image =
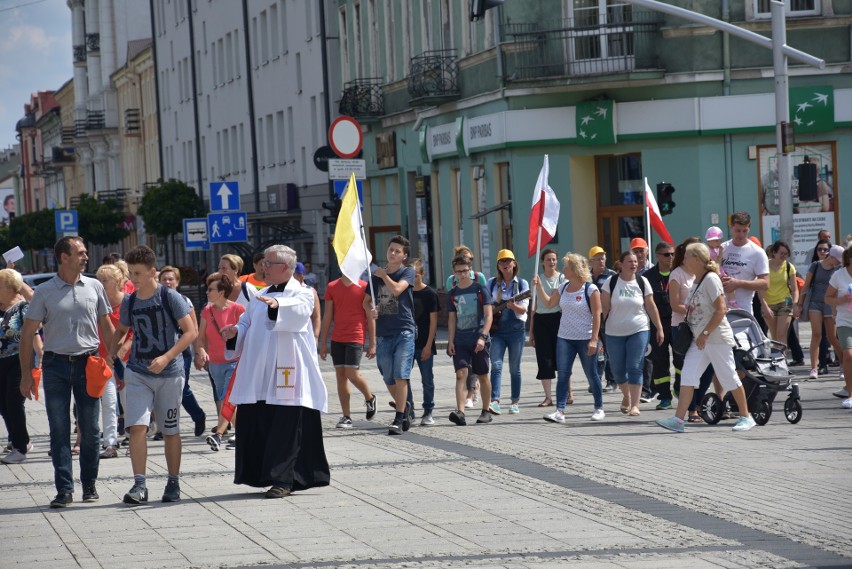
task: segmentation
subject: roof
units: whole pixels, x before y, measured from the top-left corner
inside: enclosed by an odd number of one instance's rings
[[[132,60],[141,53],[148,47],[152,45],[152,38],[144,38],[142,39],[132,40],[128,42],[127,49],[127,62]]]

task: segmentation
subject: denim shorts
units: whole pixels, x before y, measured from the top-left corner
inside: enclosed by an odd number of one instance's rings
[[[376,359],[378,368],[386,385],[394,385],[397,380],[406,380],[410,379],[415,347],[415,335],[413,331],[402,331],[392,336],[378,336],[377,341]]]
[[[214,401],[223,401],[231,378],[237,363],[237,361],[220,364],[208,363],[208,370],[214,390]]]
[[[832,306],[823,302],[811,300],[809,304],[808,312],[814,312],[821,313],[825,317],[833,317]]]

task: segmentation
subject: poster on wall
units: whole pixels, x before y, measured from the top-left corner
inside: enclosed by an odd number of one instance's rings
[[[5,226],[9,224],[11,219],[14,218],[16,211],[15,197],[13,188],[0,188],[0,202],[2,202],[3,206],[0,210],[0,226]]]
[[[794,231],[793,243],[789,244],[792,249],[792,260],[801,274],[805,274],[810,262],[806,257],[808,251],[814,247],[820,229],[829,229],[837,242],[837,194],[835,165],[836,146],[833,141],[797,145],[791,155]],[[774,146],[758,147],[758,171],[761,218],[761,241],[767,247],[780,238],[779,198],[776,150]]]

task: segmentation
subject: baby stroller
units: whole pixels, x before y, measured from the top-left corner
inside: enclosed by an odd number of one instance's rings
[[[798,384],[791,381],[796,377],[788,372],[785,355],[786,345],[767,338],[753,316],[743,309],[730,309],[725,316],[732,328],[736,345],[733,349],[736,368],[746,393],[748,408],[757,425],[765,425],[771,417],[773,403],[779,391],[790,391],[784,403],[784,413],[787,420],[793,424],[800,422],[802,414]],[[738,416],[738,409],[730,393],[723,399],[711,391],[702,398],[699,412],[703,420],[708,424],[717,424],[725,415]]]

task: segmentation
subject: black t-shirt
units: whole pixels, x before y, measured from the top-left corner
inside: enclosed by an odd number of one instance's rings
[[[412,289],[414,310],[414,317],[417,329],[415,348],[419,354],[425,345],[429,335],[430,319],[430,314],[440,310],[437,292],[432,288],[428,286],[419,291]],[[437,354],[434,340],[432,346],[432,353]]]

